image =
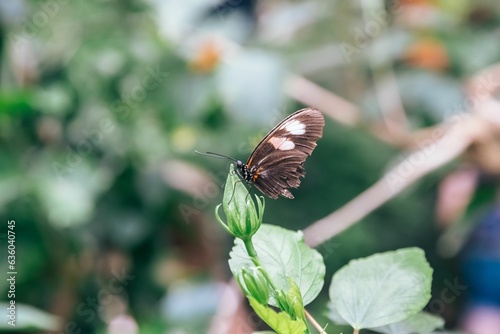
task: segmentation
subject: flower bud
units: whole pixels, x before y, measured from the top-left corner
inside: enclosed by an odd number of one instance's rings
[[[305,319],[303,302],[300,290],[297,284],[290,278],[288,279],[290,286],[289,291],[279,290],[275,291],[273,296],[275,301],[278,307],[283,311],[287,313],[294,319]]]
[[[295,314],[293,308],[289,303],[286,292],[282,290],[277,290],[276,292],[275,290],[274,298],[279,309],[290,315],[291,315],[292,319],[296,319]]]
[[[218,221],[230,234],[237,238],[248,240],[254,235],[261,226],[264,208],[264,199],[255,195],[256,201],[254,201],[242,181],[237,175],[233,165],[231,165],[225,187],[223,198],[223,203],[218,205],[215,210],[215,214]],[[227,220],[227,224],[223,222],[218,212],[221,205],[222,205]]]
[[[261,267],[254,267],[250,268],[243,268],[241,272],[236,277],[238,283],[240,287],[246,296],[251,296],[261,304],[263,305],[267,305],[270,293],[268,284]]]

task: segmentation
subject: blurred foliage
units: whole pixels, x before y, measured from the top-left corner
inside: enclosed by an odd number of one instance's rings
[[[463,79],[500,59],[500,8],[496,1],[405,0],[387,4],[377,0],[373,9],[366,2],[316,1],[226,1],[191,0],[186,2],[153,0],[25,1],[0,2],[0,220],[16,219],[17,271],[17,301],[57,315],[70,330],[81,329],[83,333],[104,333],[121,313],[132,315],[122,323],[137,322],[141,333],[205,333],[223,289],[219,282],[228,278],[227,252],[231,245],[213,219],[213,207],[221,201],[221,171],[227,171],[228,162],[193,155],[194,150],[215,151],[244,160],[261,137],[281,118],[303,106],[282,93],[288,74],[299,73],[361,107],[365,124],[382,122],[383,114],[377,103],[374,77],[388,63],[393,64],[402,100],[412,130],[444,121],[464,103]],[[327,118],[325,133],[307,164],[307,177],[294,193],[296,200],[268,200],[265,221],[299,230],[344,205],[380,178],[389,166],[402,159],[399,150],[373,137],[363,127],[349,128]],[[435,250],[439,235],[434,216],[438,181],[455,166],[449,166],[428,177],[318,249],[325,257],[328,277],[352,258],[413,245],[423,248],[435,271],[434,280],[437,299],[445,281],[457,277],[456,259],[443,259]],[[323,324],[327,290],[310,308]],[[453,327],[459,315],[456,303],[446,306],[443,315]],[[379,22],[378,32],[367,37],[367,22]],[[219,40],[228,41],[235,55],[219,49]],[[384,17],[369,16],[376,6],[387,9]],[[344,43],[357,49],[348,57],[340,46]],[[115,278],[122,284],[114,290],[108,286]],[[0,268],[6,268],[5,257],[0,256]],[[0,280],[2,297],[8,286]],[[3,254],[6,231],[1,230]]]

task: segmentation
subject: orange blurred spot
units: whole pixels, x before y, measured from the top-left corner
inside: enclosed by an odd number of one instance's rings
[[[205,73],[212,71],[216,67],[219,62],[221,57],[220,50],[217,46],[215,42],[210,41],[203,43],[199,51],[192,60],[190,64],[191,69],[196,72]]]
[[[434,70],[440,71],[446,69],[449,64],[449,60],[447,52],[442,43],[438,41],[432,40],[422,40],[412,45],[407,51],[405,55],[405,59],[407,63],[415,67],[419,67]]]

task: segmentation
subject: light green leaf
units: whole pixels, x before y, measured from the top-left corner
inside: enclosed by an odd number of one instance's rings
[[[310,303],[319,293],[323,285],[325,272],[325,266],[322,257],[319,252],[309,247],[304,243],[302,232],[291,231],[283,228],[271,225],[263,224],[259,230],[252,238],[256,251],[260,259],[262,266],[267,273],[277,289],[287,291],[291,288],[288,279],[292,279],[298,286],[301,292],[304,305]],[[238,275],[242,268],[254,266],[248,255],[242,242],[236,238],[235,243],[230,255],[229,265],[234,276]],[[277,305],[271,297],[270,303],[274,306]]]
[[[444,321],[441,317],[424,312],[420,312],[402,321],[384,326],[370,329],[377,332],[387,334],[425,334],[433,332],[434,330],[442,328],[444,325]]]
[[[34,104],[42,113],[58,115],[64,115],[69,111],[72,104],[72,97],[69,89],[63,85],[57,84],[53,84],[44,89],[40,89],[36,90],[33,100]]]
[[[250,304],[258,316],[263,320],[274,330],[278,333],[283,334],[303,334],[306,329],[306,325],[303,321],[299,320],[292,320],[290,316],[284,312],[276,312],[271,308],[267,306],[261,304],[251,297],[248,297]]]
[[[431,297],[430,292],[432,277],[432,270],[425,258],[424,252],[417,248],[407,248],[400,250],[377,254],[363,259],[351,261],[333,276],[329,292],[332,306],[351,326],[357,329],[378,327],[401,321],[422,310]]]
[[[182,41],[182,39],[199,21],[199,20],[204,14],[208,10],[218,3],[216,0],[188,0],[181,2],[173,0],[155,1],[150,2],[154,9],[151,13],[156,14],[156,18],[159,28],[161,34],[174,41]]]
[[[332,304],[331,301],[328,305],[328,311],[326,314],[326,316],[336,324],[339,325],[348,325],[348,322],[343,319],[335,308]]]

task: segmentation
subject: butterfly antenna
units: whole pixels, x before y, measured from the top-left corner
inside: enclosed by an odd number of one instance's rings
[[[221,154],[212,152],[200,152],[196,150],[195,149],[195,153],[199,154],[199,155],[215,157],[216,158],[226,159],[230,160],[234,162],[238,162],[238,160]],[[232,194],[228,203],[231,203],[235,193],[236,185],[234,185],[233,188]],[[235,172],[237,172],[237,170],[232,170],[230,171],[231,175],[234,175]],[[236,182],[242,182],[244,181],[240,179],[240,180]],[[241,177],[241,176],[238,171],[237,175]],[[250,190],[247,195],[247,197],[250,193]]]
[[[224,155],[212,152],[200,152],[195,150],[195,153],[199,154],[199,155],[215,157],[216,158],[227,159],[232,161],[237,162],[238,160]]]

